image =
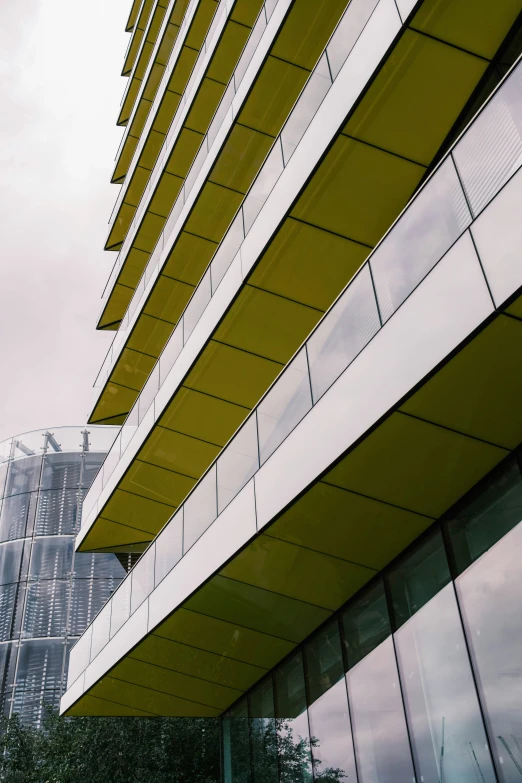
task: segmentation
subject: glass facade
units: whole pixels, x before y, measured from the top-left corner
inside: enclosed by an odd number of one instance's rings
[[[64,689],[69,651],[123,578],[125,571],[114,554],[74,554],[74,538],[79,529],[81,503],[109,448],[108,436],[115,437],[117,429],[92,427],[87,430],[77,427],[29,433],[2,444],[0,450],[0,579],[0,708],[6,716],[17,712],[24,722],[39,725],[47,706],[55,708]]]
[[[312,781],[375,783],[402,783],[409,780],[425,783],[514,783],[522,778],[522,634],[520,628],[522,578],[519,564],[522,547],[522,477],[519,451],[507,459],[414,544],[228,711],[222,719],[224,783]]]

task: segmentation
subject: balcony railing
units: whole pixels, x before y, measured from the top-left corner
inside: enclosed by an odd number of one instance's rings
[[[514,188],[517,205],[522,197],[522,176],[514,177],[522,165],[522,64],[517,64],[372,253],[278,378],[153,542],[78,642],[71,657],[69,684],[73,682],[186,553],[312,408],[463,234],[468,231],[476,219],[507,184]],[[496,305],[500,305],[512,286],[510,274],[520,280],[521,274],[505,264],[503,269],[489,252],[485,259],[478,256],[479,246],[475,256]],[[499,222],[498,208],[492,203],[494,221]],[[514,256],[504,264],[519,263]]]

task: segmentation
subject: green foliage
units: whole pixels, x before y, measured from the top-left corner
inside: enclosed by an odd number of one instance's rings
[[[342,783],[347,776],[342,769],[325,766],[320,760],[320,750],[318,738],[304,738],[294,731],[291,721],[284,719],[251,719],[237,717],[224,719],[224,740],[229,749],[229,759],[225,759],[225,765],[230,764],[229,777],[234,781],[252,781],[252,783],[313,783]],[[253,777],[251,773],[251,760],[253,764]]]
[[[17,716],[3,720],[0,730],[0,783],[196,783],[220,783],[220,728],[218,719],[160,718],[64,718],[50,712],[41,730],[22,725]],[[326,767],[319,761],[319,742],[314,738],[310,741],[294,733],[291,722],[280,719],[258,719],[234,718],[225,720],[225,731],[232,753],[231,779],[262,783],[342,783],[346,776],[343,770]],[[254,775],[252,779],[251,760],[254,766]]]
[[[16,716],[3,722],[0,739],[0,782],[5,783],[109,783],[161,783],[166,780],[181,783],[217,783],[219,779],[219,724],[217,720],[177,718],[64,718],[50,713],[41,731],[22,725]]]

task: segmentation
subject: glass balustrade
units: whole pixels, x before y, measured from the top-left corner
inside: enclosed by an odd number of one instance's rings
[[[510,194],[519,194],[522,172],[510,163],[497,178],[492,173],[498,143],[511,144],[514,156],[522,140],[522,128],[516,135],[506,121],[497,135],[486,134],[482,141],[480,170],[470,169],[470,180],[477,192],[488,191],[488,199],[480,199],[482,211],[473,223],[463,195],[469,181],[464,170],[456,177],[455,161],[460,159],[460,145],[469,145],[468,134],[477,134],[480,128],[488,128],[489,116],[498,111],[498,102],[502,101],[504,110],[518,115],[522,99],[522,67],[520,63],[500,87],[363,265],[238,431],[207,471],[134,568],[141,566],[136,581],[137,598],[132,598],[132,571],[111,599],[112,609],[107,605],[93,622],[90,661],[117,631],[137,605],[141,604],[219,515],[363,349],[420,282],[446,254],[460,235],[481,225],[481,220]],[[84,520],[96,508],[97,498],[113,469],[114,459],[110,453],[86,497]],[[165,377],[161,369],[163,356],[170,368],[182,349],[182,334],[178,325],[172,354],[165,350],[150,377],[153,388]],[[116,455],[122,451],[127,426],[136,429],[141,395],[113,446]],[[383,289],[406,264],[407,273],[401,272],[403,282],[394,296],[382,297]],[[447,228],[428,242],[420,242],[419,225],[423,225],[430,236],[430,227],[441,222]],[[496,274],[494,267],[483,264],[477,252],[475,258],[487,277]],[[210,278],[208,271],[205,276],[205,298],[209,298]],[[144,405],[152,406],[147,392]],[[478,247],[482,246],[482,235],[478,234]],[[490,185],[497,181],[497,190]]]

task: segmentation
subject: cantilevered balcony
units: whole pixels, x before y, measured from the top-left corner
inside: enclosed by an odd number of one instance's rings
[[[62,701],[62,712],[73,715],[219,715],[519,444],[522,436],[520,344],[522,337],[522,268],[518,260],[522,234],[519,209],[522,192],[522,69],[518,65],[445,158],[374,251],[112,597],[70,654],[69,688]]]
[[[352,2],[288,120],[171,337],[153,370],[86,502],[82,532],[77,544],[83,549],[143,548],[172,514],[357,269],[407,201],[454,122],[454,116],[488,62],[415,31],[401,21],[394,3],[381,0],[373,9]],[[160,282],[168,284],[170,268],[183,265],[183,246],[167,244],[137,294],[146,304],[137,304],[128,328],[153,340],[151,307]],[[182,237],[186,221],[193,219],[193,200],[182,205],[172,233]],[[191,193],[205,182],[214,160],[208,154],[198,172]],[[464,58],[460,83],[454,66]],[[214,139],[217,146],[227,131],[225,127]],[[496,50],[501,31],[489,49]],[[132,363],[130,350],[121,356]],[[111,392],[116,403],[120,389]]]

